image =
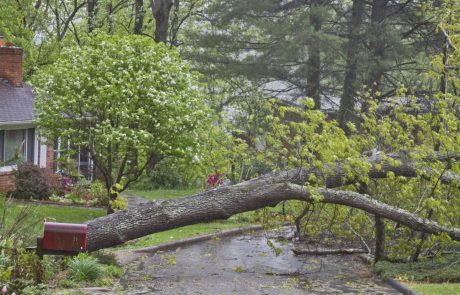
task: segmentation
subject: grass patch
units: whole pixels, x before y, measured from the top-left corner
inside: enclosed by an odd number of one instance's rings
[[[22,227],[18,228],[18,233],[27,244],[35,243],[35,238],[43,235],[43,223],[44,219],[54,222],[79,223],[106,215],[106,211],[103,209],[86,208],[65,206],[44,205],[24,202],[14,202],[7,205],[5,224],[4,229],[8,230],[15,221],[16,221],[22,210],[27,210],[28,213]],[[5,203],[0,201],[0,212],[3,213]]]
[[[150,200],[165,199],[169,199],[193,195],[202,191],[201,189],[195,189],[168,189],[146,190],[130,190],[126,191],[126,195],[139,196]]]
[[[455,282],[460,282],[460,254],[453,255],[446,255],[444,256],[413,263],[392,263],[384,261],[376,264],[375,269],[379,274],[385,277],[395,278],[399,280],[408,282],[415,281],[430,283]]]
[[[447,295],[456,295],[460,294],[460,285],[459,283],[449,284],[437,284],[411,283],[407,283],[408,287],[419,294],[424,295],[440,295],[438,294]]]

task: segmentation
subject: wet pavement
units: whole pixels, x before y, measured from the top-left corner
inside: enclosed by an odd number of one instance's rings
[[[121,281],[125,294],[240,294],[244,295],[277,294],[400,294],[376,278],[365,264],[356,255],[327,255],[323,256],[311,255],[294,256],[291,250],[295,245],[288,241],[280,241],[275,238],[279,233],[263,232],[212,240],[170,251],[153,254],[139,259],[126,266],[127,271]]]

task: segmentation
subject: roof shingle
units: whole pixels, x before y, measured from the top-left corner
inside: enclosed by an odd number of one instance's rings
[[[0,123],[13,122],[30,121],[35,120],[34,103],[35,94],[34,95],[31,87],[25,84],[21,87],[13,87],[6,81],[0,78]]]

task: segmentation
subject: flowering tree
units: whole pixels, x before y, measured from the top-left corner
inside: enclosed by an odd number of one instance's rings
[[[108,193],[116,187],[117,192],[123,191],[142,174],[147,167],[152,167],[163,157],[173,155],[185,155],[194,151],[201,125],[206,114],[203,100],[199,92],[195,77],[184,62],[179,58],[177,51],[168,49],[162,44],[156,44],[147,38],[138,36],[118,37],[101,34],[90,38],[80,47],[75,47],[65,50],[57,62],[40,72],[33,81],[38,96],[36,106],[38,110],[40,126],[47,137],[52,138],[70,139],[76,149],[90,152],[93,161],[105,183]]]

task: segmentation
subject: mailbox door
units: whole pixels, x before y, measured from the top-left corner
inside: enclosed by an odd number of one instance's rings
[[[64,251],[73,252],[77,252],[86,251],[86,238],[87,228],[86,224],[75,224],[57,223],[45,222],[44,234],[43,243],[43,249],[48,250]]]

